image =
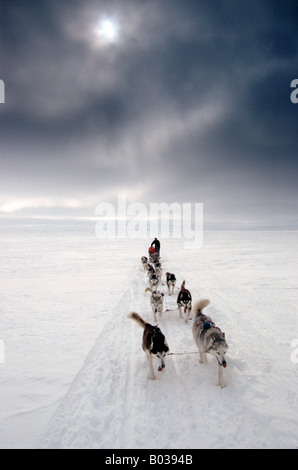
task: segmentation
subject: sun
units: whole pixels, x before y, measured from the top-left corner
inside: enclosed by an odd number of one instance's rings
[[[114,19],[105,17],[100,20],[98,26],[96,30],[97,35],[100,40],[105,43],[113,43],[117,41],[119,36],[119,26],[116,20]]]

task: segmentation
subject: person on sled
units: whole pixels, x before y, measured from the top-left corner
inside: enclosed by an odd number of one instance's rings
[[[159,257],[160,255],[160,242],[156,237],[152,243],[151,242],[151,247],[153,246],[158,254]]]

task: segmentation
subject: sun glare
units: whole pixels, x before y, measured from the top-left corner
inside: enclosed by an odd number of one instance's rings
[[[100,20],[97,30],[97,34],[99,38],[103,41],[107,43],[111,43],[116,41],[118,39],[119,33],[119,28],[117,23],[115,20],[108,18],[104,18]]]

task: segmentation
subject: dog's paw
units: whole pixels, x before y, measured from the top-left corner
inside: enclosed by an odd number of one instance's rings
[[[222,389],[226,387],[228,385],[225,383],[219,383],[218,386],[222,388]]]

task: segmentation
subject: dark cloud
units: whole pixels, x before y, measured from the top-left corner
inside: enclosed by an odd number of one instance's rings
[[[296,196],[297,148],[296,142],[298,109],[290,100],[290,83],[296,76],[298,41],[296,32],[298,13],[297,2],[266,0],[246,2],[207,0],[183,2],[179,0],[149,1],[49,1],[33,2],[12,0],[2,5],[1,47],[2,51],[1,76],[6,86],[6,104],[0,108],[0,135],[2,148],[0,206],[32,209],[71,210],[90,214],[100,200],[115,198],[115,194],[127,191],[131,198],[146,201],[196,201],[205,203],[205,218],[261,221],[262,213],[293,224],[292,212]],[[102,43],[94,32],[102,16],[114,18],[119,26],[119,39],[114,43]]]

